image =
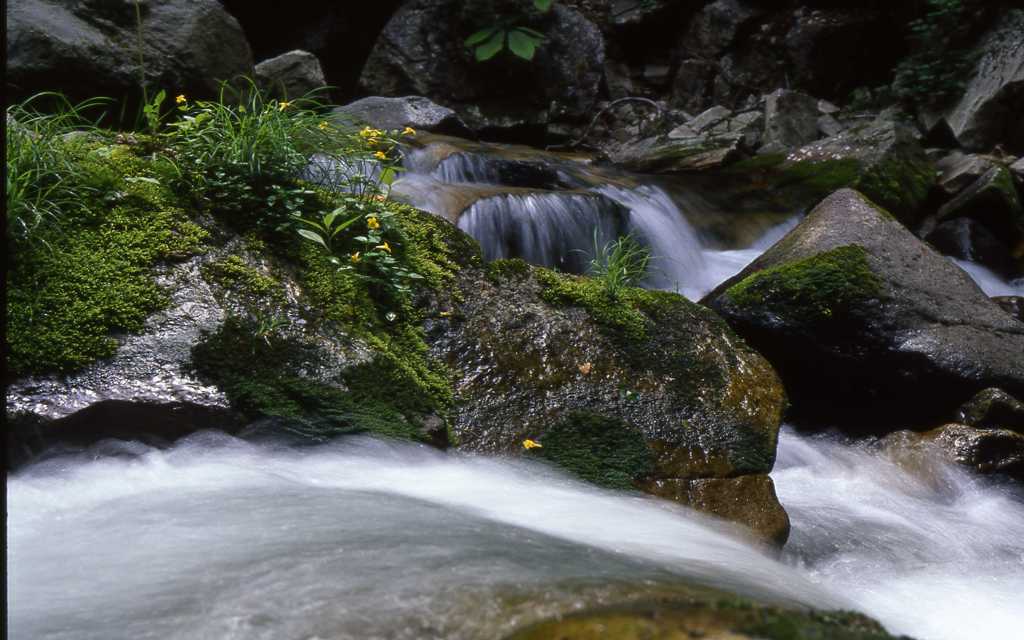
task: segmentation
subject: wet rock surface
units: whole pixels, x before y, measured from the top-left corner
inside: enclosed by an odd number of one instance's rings
[[[326,89],[326,82],[319,59],[312,53],[301,50],[293,50],[260,62],[254,67],[254,78],[258,85],[272,95],[278,96],[281,100],[300,98],[316,90]]]
[[[924,433],[901,431],[889,435],[881,443],[884,450],[902,464],[925,470],[937,460],[943,460],[963,467],[975,473],[1007,477],[1019,481],[1024,481],[1024,434],[1006,429],[980,428],[961,424],[950,423]]]
[[[139,57],[135,5],[125,2],[112,3],[94,2],[55,3],[38,0],[14,0],[7,8],[7,64],[6,85],[12,96],[24,97],[43,91],[61,90],[74,102],[97,96],[134,96],[139,84]],[[222,81],[253,72],[253,60],[248,43],[237,21],[215,0],[169,0],[165,2],[141,3],[144,71],[147,84],[194,97],[216,97]]]
[[[626,312],[642,335],[623,333],[619,327],[600,324],[580,302],[556,298],[561,276],[541,275],[523,265],[523,270],[501,279],[501,286],[476,278],[461,283],[470,294],[458,305],[451,319],[426,328],[433,352],[448,363],[455,375],[456,410],[452,423],[453,434],[462,449],[494,453],[519,451],[527,438],[544,443],[547,430],[574,411],[584,410],[628,423],[651,448],[654,478],[728,477],[751,473],[766,473],[772,466],[779,419],[784,401],[782,389],[770,366],[726,328],[714,315],[674,294],[653,294],[651,306]]]
[[[982,388],[997,386],[1017,395],[1024,391],[1024,325],[993,304],[964,272],[919,241],[898,222],[854,190],[840,190],[825,200],[796,228],[735,277],[722,284],[702,301],[717,311],[779,370],[798,416],[816,423],[874,424],[879,428],[902,421],[919,424],[945,419]]]
[[[1024,433],[1024,403],[1003,391],[994,387],[980,392],[960,408],[957,414],[958,422],[971,426],[982,428],[1002,428]]]
[[[390,97],[370,96],[336,108],[332,110],[332,116],[339,120],[363,124],[386,130],[402,129],[407,126],[419,131],[456,135],[470,135],[470,131],[454,111],[421,96]]]

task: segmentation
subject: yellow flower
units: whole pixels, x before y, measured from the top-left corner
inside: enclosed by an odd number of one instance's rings
[[[321,131],[325,131],[329,129],[330,127],[329,123],[325,121],[323,121],[319,123],[318,127]]]
[[[391,249],[387,241],[386,243],[386,240],[383,244],[379,245],[376,246],[375,249],[380,249],[388,253],[391,253]]]
[[[287,101],[281,101],[279,104],[279,110],[282,111],[290,106],[291,106],[291,102]]]
[[[372,216],[367,219],[367,227],[372,230],[380,229],[380,224],[378,220],[375,216]]]
[[[352,264],[358,263],[361,259],[360,252],[356,252],[350,255],[350,260]]]
[[[531,439],[527,439],[522,442],[523,447],[528,450],[536,448],[542,448],[542,444]]]
[[[382,151],[378,151],[373,154],[375,158],[382,160],[386,160],[387,159],[387,155]]]
[[[406,126],[402,132],[402,135],[411,136],[415,136],[416,132],[413,128]]]
[[[374,139],[384,134],[383,132],[377,129],[369,127],[364,127],[359,133],[360,136],[365,138]]]
[[[187,97],[183,94],[179,94],[175,99],[177,104],[183,104],[187,102]]]

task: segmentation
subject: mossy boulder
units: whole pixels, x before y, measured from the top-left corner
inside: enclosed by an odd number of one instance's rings
[[[797,227],[736,276],[716,288],[703,300],[777,367],[793,403],[793,418],[813,424],[844,424],[853,428],[884,429],[899,424],[929,425],[949,418],[957,407],[983,388],[997,386],[1015,394],[1024,389],[1024,326],[990,301],[964,272],[924,244],[894,218],[858,192],[844,188],[828,197]]]
[[[455,390],[452,431],[461,449],[502,454],[522,451],[525,439],[540,442],[543,447],[530,452],[562,463],[585,477],[594,474],[618,486],[626,479],[728,477],[771,470],[784,396],[774,370],[711,312],[672,293],[628,289],[612,300],[596,280],[552,272],[516,261],[489,267],[490,279],[467,270],[459,274],[464,299],[443,312],[449,314],[427,324],[427,339],[435,356],[445,361],[453,373]]]
[[[798,611],[763,605],[736,598],[712,600],[675,598],[600,607],[573,613],[530,625],[507,636],[508,640],[545,640],[555,638],[562,640],[672,640],[701,637],[735,640],[816,640],[822,638],[834,640],[893,640],[894,636],[889,635],[880,624],[863,615],[845,612]]]
[[[852,123],[849,128],[835,135],[790,151],[762,155],[730,165],[714,176],[721,192],[720,201],[734,209],[751,210],[806,210],[834,191],[844,187],[856,188],[891,212],[907,225],[916,225],[936,178],[934,166],[924,153],[913,130],[892,114],[883,113],[873,120]]]

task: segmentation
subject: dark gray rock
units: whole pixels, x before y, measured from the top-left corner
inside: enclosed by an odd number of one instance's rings
[[[978,51],[979,59],[962,97],[945,115],[945,120],[961,145],[971,150],[988,151],[1000,144],[1015,152],[1024,153],[1024,123],[1019,116],[1024,112],[1024,36],[1024,11],[1016,10],[1007,13],[983,39]]]
[[[881,429],[898,424],[928,425],[945,419],[980,389],[996,386],[1016,395],[1024,391],[1024,326],[989,300],[967,274],[923,243],[897,221],[854,190],[843,189],[828,197],[797,227],[736,276],[721,285],[703,300],[777,367],[793,400],[794,418],[816,424],[844,424],[853,429]]]
[[[765,109],[764,132],[760,153],[786,153],[814,141],[819,137],[817,100],[802,93],[780,89],[765,97]]]
[[[252,73],[253,61],[249,46],[238,22],[215,0],[174,0],[141,3],[144,70],[140,69],[135,7],[132,2],[102,2],[95,0],[56,3],[43,0],[12,0],[7,8],[7,68],[6,83],[10,96],[26,96],[42,91],[61,90],[74,101],[101,95],[117,98],[138,95],[141,73],[150,88],[165,88],[169,93],[200,97],[216,97],[222,81]]]
[[[408,126],[416,130],[464,136],[472,134],[455,112],[421,96],[389,97],[372,96],[332,109],[332,116],[337,119],[359,124],[365,124],[385,130],[401,129]]]
[[[300,50],[293,50],[261,62],[254,67],[254,78],[259,86],[273,95],[283,99],[292,99],[301,97],[326,87],[325,77],[319,60],[314,54]],[[326,98],[322,93],[317,97]]]
[[[958,218],[970,218],[979,222],[1004,242],[1013,254],[1024,250],[1024,208],[1008,169],[998,165],[992,167],[955,198],[941,207],[936,214],[922,224],[921,233],[928,234],[941,222]]]
[[[552,119],[586,120],[596,103],[604,67],[604,40],[598,28],[580,13],[559,3],[533,27],[550,35],[532,61],[520,60],[506,51],[484,63],[477,63],[463,45],[465,38],[483,25],[475,22],[474,7],[445,0],[415,0],[402,6],[384,28],[362,71],[360,86],[365,93],[380,95],[421,95],[455,110],[474,131],[542,133]]]
[[[926,235],[924,239],[943,254],[981,264],[1008,278],[1013,277],[1017,269],[1016,262],[1011,253],[1008,245],[985,226],[972,218],[957,218],[940,223],[933,231]]]
[[[933,468],[935,461],[943,461],[965,467],[973,472],[985,475],[1000,475],[1024,482],[1024,435],[1007,429],[978,428],[962,424],[950,423],[924,433],[902,431],[891,434],[882,441],[883,450],[903,464],[919,470],[931,470],[933,475],[940,475]]]
[[[998,388],[991,388],[981,391],[959,409],[957,416],[957,421],[970,426],[982,428],[1002,428],[1024,433],[1024,403]]]
[[[939,188],[948,196],[955,196],[972,184],[994,166],[994,161],[991,157],[978,154],[965,154],[959,151],[955,151],[936,162],[936,167],[941,173],[938,182]]]

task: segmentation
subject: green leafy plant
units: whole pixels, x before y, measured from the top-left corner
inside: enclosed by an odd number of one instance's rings
[[[546,39],[544,34],[534,29],[516,24],[517,17],[505,17],[495,24],[477,31],[470,35],[465,41],[465,46],[473,50],[475,59],[480,62],[490,60],[507,47],[511,53],[525,60],[532,60],[537,49]],[[532,0],[533,9],[541,13],[547,13],[551,8],[554,0]]]
[[[601,280],[606,294],[613,300],[617,300],[626,287],[634,286],[646,275],[650,260],[650,250],[629,235],[619,237],[615,240],[604,244],[599,243],[597,229],[594,233],[594,256],[590,263],[589,275]]]
[[[21,103],[9,106],[6,111],[5,140],[6,165],[5,194],[8,242],[15,244],[30,240],[40,226],[48,224],[57,225],[63,217],[72,215],[82,207],[83,190],[88,189],[87,181],[82,179],[83,167],[75,161],[73,150],[79,144],[74,138],[80,132],[96,131],[95,124],[84,115],[107,105],[107,99],[97,98],[74,105],[61,95],[47,92],[36,95]],[[36,108],[36,103],[47,103],[51,110],[47,113]]]
[[[975,60],[968,47],[973,25],[972,20],[977,8],[964,0],[927,0],[925,15],[909,23],[910,39],[913,52],[897,66],[893,88],[897,97],[912,105],[934,105],[949,100],[961,92]]]

